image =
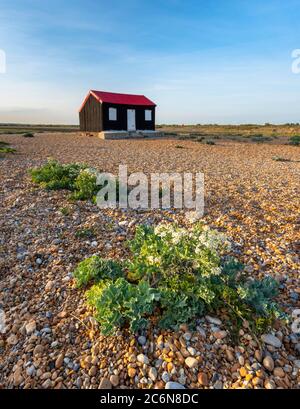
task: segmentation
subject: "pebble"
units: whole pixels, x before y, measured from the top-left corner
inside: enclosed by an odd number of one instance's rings
[[[136,369],[131,367],[128,369],[128,375],[131,379],[132,378],[136,375]]]
[[[275,347],[276,348],[280,348],[282,344],[282,342],[275,336],[271,334],[263,334],[261,337],[263,342],[267,344]]]
[[[199,362],[193,357],[187,357],[185,360],[185,364],[190,368],[194,368],[198,366]]]
[[[55,368],[58,369],[63,365],[64,359],[64,354],[60,354],[57,358],[55,362]]]
[[[42,387],[44,389],[48,389],[52,387],[52,382],[49,378],[47,379],[43,382]]]
[[[256,360],[259,362],[263,361],[262,360],[262,354],[260,350],[255,350],[255,351],[254,355]]]
[[[31,335],[36,329],[36,321],[33,320],[31,321],[30,322],[26,324],[25,328],[26,332],[27,335]]]
[[[21,368],[17,368],[15,372],[14,371],[13,380],[14,386],[16,386],[16,387],[20,385],[24,380],[24,377],[23,379]]]
[[[283,369],[280,367],[275,367],[273,373],[275,377],[285,378],[283,377],[285,377],[285,373]]]
[[[138,339],[138,343],[142,346],[144,346],[145,345],[147,341],[145,336],[139,336]]]
[[[103,377],[100,382],[98,389],[112,389],[112,385],[111,381],[107,378]]]
[[[234,355],[232,351],[228,349],[225,350],[227,360],[230,362],[233,362],[235,359]]]
[[[187,348],[187,349],[191,356],[195,356],[197,352],[196,349],[190,346]]]
[[[36,371],[35,367],[32,365],[26,369],[26,374],[31,377],[35,375]]]
[[[295,360],[293,363],[296,368],[300,369],[300,360]]]
[[[268,371],[272,372],[274,368],[274,361],[272,357],[270,356],[266,356],[263,360],[263,365]]]
[[[97,372],[97,368],[96,366],[92,366],[89,370],[88,375],[89,373],[90,378],[91,377],[95,376]]]
[[[128,362],[132,363],[136,362],[136,358],[137,359],[135,354],[130,354],[128,358]]]
[[[240,372],[240,376],[242,377],[246,377],[247,373],[248,373],[246,368],[245,367],[241,367],[239,371]]]
[[[224,339],[227,335],[227,331],[223,330],[219,330],[221,331],[217,331],[213,333],[214,337],[218,339]]]
[[[33,351],[33,355],[35,355],[42,354],[44,350],[44,349],[43,345],[37,344],[39,345],[36,345]]]
[[[214,389],[223,389],[223,385],[222,381],[218,380],[219,381],[216,381],[214,385]]]
[[[166,389],[185,389],[185,387],[181,384],[177,382],[174,382],[170,381],[166,383],[165,388]]]
[[[183,339],[184,337],[185,341],[190,341],[192,337],[192,334],[189,332],[187,332],[183,334]]]
[[[274,381],[270,379],[266,379],[264,383],[264,387],[267,389],[276,389],[276,385]]]
[[[202,386],[208,386],[208,379],[207,374],[203,372],[199,372],[198,375],[197,380],[198,378],[198,383]]]
[[[50,334],[52,332],[51,328],[47,327],[44,328],[40,330],[42,331],[39,331],[43,334]]]
[[[139,354],[137,357],[137,361],[143,364],[148,365],[149,363],[149,359],[146,355],[142,354]]]
[[[162,373],[161,378],[163,381],[164,382],[166,383],[170,381],[170,375],[169,373],[165,371],[165,372]]]
[[[205,317],[207,321],[211,324],[213,324],[219,326],[223,323],[222,322],[220,319],[206,315]]]
[[[148,374],[150,379],[154,382],[156,381],[157,377],[157,369],[155,367],[151,367],[149,370],[149,373]]]
[[[50,292],[52,289],[54,285],[54,281],[49,280],[46,284],[45,289],[46,292]]]
[[[7,339],[7,343],[10,345],[16,345],[18,343],[18,339],[16,335],[14,334],[10,335]]]
[[[206,331],[201,327],[197,327],[197,330],[201,336],[202,337],[205,339],[206,337]]]
[[[109,381],[110,379],[111,384],[115,387],[119,385],[119,376],[117,375],[111,375]]]

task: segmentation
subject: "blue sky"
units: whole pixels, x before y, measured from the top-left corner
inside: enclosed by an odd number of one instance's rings
[[[0,74],[0,122],[55,123],[78,123],[78,107],[89,89],[145,94],[157,103],[157,123],[265,123],[300,122],[300,76],[292,73],[292,50],[300,47],[299,23],[300,19],[300,0],[128,0],[59,0],[46,1],[26,0],[0,0],[0,48],[6,53],[6,74]]]

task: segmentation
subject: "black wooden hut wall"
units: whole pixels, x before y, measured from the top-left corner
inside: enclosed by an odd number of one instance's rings
[[[134,109],[135,111],[136,130],[155,130],[155,107],[144,106],[136,105],[125,105],[106,103],[102,103],[103,127],[103,131],[112,130],[127,130],[127,109]],[[109,120],[109,108],[116,108],[117,119],[112,121]],[[151,110],[151,120],[145,120],[145,110]]]
[[[128,130],[127,123],[127,109],[134,109],[135,111],[136,130],[155,130],[155,106],[149,106],[106,103],[100,103],[94,96],[90,94],[79,113],[80,131],[97,132],[113,130],[124,131]],[[109,108],[116,108],[116,120],[109,120]],[[145,120],[145,110],[151,110],[151,120]]]

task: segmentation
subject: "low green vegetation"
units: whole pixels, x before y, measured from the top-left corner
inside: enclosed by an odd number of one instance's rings
[[[87,228],[79,228],[75,233],[75,237],[78,238],[91,238],[95,236],[95,233],[93,229]]]
[[[205,138],[204,136],[200,136],[198,137],[197,137],[196,141],[199,142],[203,142]]]
[[[289,144],[295,146],[300,146],[300,135],[294,135],[296,136],[292,136],[289,140]]]
[[[96,201],[97,192],[105,186],[107,182],[101,184],[97,184],[97,171],[85,164],[76,163],[62,164],[53,159],[49,159],[46,164],[39,167],[34,168],[29,171],[33,182],[48,190],[57,190],[64,189],[70,191],[69,200],[90,200],[95,203]],[[120,187],[119,179],[116,179],[116,201],[119,201]],[[127,192],[130,193],[130,187]]]
[[[79,127],[76,125],[54,125],[46,124],[36,125],[34,124],[30,125],[26,124],[5,123],[7,124],[0,123],[0,134],[14,134],[18,135],[18,134],[22,135],[26,133],[30,133],[35,134],[33,133],[54,132],[75,132],[79,131]]]
[[[0,148],[4,147],[7,146],[5,147],[9,146],[9,143],[4,141],[0,141]]]
[[[120,277],[123,277],[123,272],[120,264],[113,260],[109,259],[103,259],[95,255],[86,259],[79,263],[77,267],[74,272],[74,277],[76,278],[76,282],[79,287],[84,286],[91,282],[97,282],[105,280],[114,280]]]
[[[261,134],[256,134],[251,136],[251,141],[254,142],[259,143],[263,143],[272,141],[273,138],[268,136],[265,136]]]
[[[62,164],[55,160],[50,159],[46,164],[38,168],[31,169],[30,174],[33,182],[38,184],[42,187],[49,190],[54,190],[65,189],[71,191],[70,198],[76,200],[94,200],[97,192],[96,178],[96,174],[95,170],[89,168],[87,165],[75,163],[67,164]]]
[[[63,207],[59,209],[62,215],[65,216],[69,216],[71,214],[71,210],[70,207]]]
[[[31,138],[34,137],[34,134],[30,132],[27,132],[23,134],[23,137],[27,138]]]
[[[278,156],[274,156],[273,158],[272,156],[272,160],[280,162],[291,162],[291,160],[289,159]]]
[[[10,144],[6,142],[2,141],[0,141],[0,155],[3,154],[11,153],[15,153],[16,151],[16,149],[10,147]]]
[[[201,224],[197,224],[189,229],[180,227],[175,224],[162,224],[155,227],[138,226],[134,239],[129,242],[131,258],[120,264],[112,260],[105,260],[97,256],[86,259],[77,266],[74,274],[78,287],[92,285],[86,293],[87,301],[94,310],[96,319],[100,322],[102,334],[113,334],[120,326],[127,326],[134,332],[147,327],[149,321],[154,315],[160,327],[175,329],[182,323],[195,324],[195,320],[207,313],[225,311],[228,318],[229,327],[238,330],[246,320],[254,332],[264,331],[275,318],[283,316],[274,299],[278,290],[277,282],[269,276],[260,281],[247,276],[241,264],[235,259],[227,256],[231,245],[224,235]]]
[[[81,170],[76,178],[74,182],[74,192],[71,197],[75,200],[88,200],[92,199],[95,200],[96,195],[99,188],[96,182],[97,181],[96,172],[93,170],[86,168]]]

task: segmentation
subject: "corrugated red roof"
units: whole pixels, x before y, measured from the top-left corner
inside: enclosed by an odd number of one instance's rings
[[[103,91],[91,90],[85,99],[80,109],[80,112],[86,101],[91,94],[100,102],[116,104],[131,105],[153,106],[157,105],[149,99],[143,95],[126,94],[107,92]]]

